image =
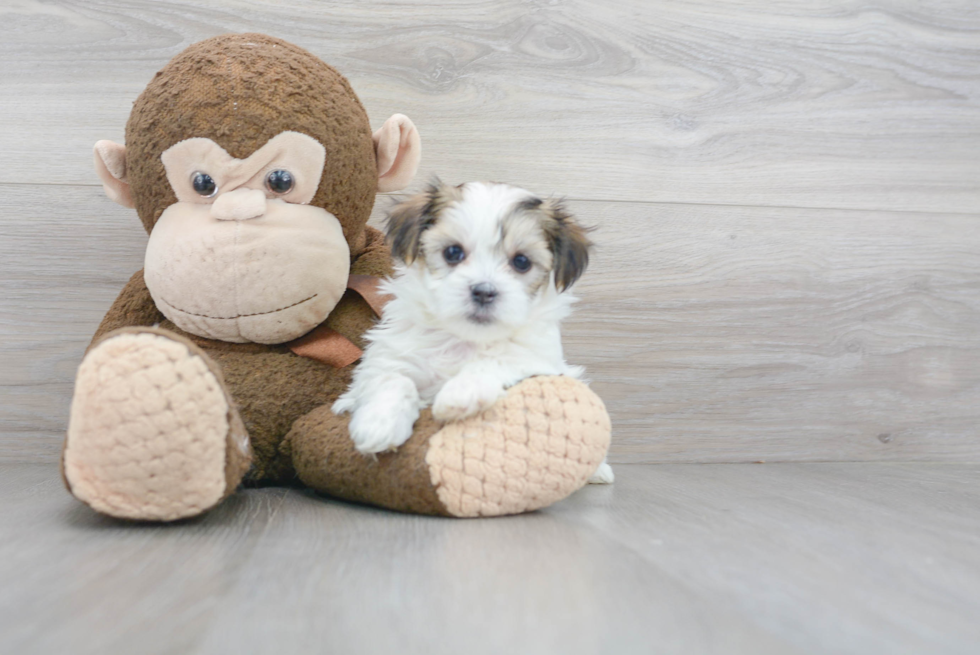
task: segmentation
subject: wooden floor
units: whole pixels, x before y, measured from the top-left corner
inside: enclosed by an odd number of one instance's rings
[[[974,0],[688,0],[403,0],[344,2],[253,0],[6,0],[0,3],[0,581],[0,652],[141,653],[291,652],[634,653],[980,653],[980,94],[980,4]],[[94,329],[123,284],[142,264],[146,237],[134,214],[106,200],[92,168],[91,144],[103,137],[120,141],[132,102],[160,66],[192,42],[231,30],[268,32],[306,47],[347,74],[377,128],[390,113],[405,112],[418,124],[425,145],[420,181],[435,173],[452,182],[495,178],[567,198],[575,214],[597,228],[594,264],[575,290],[582,300],[564,332],[569,360],[584,365],[613,417],[614,487],[589,488],[543,513],[494,521],[449,521],[394,515],[283,489],[247,490],[201,520],[172,526],[129,526],[95,516],[62,490],[56,467],[76,367]]]
[[[101,517],[67,496],[52,466],[15,464],[0,467],[0,650],[5,653],[470,653],[616,653],[693,653],[976,654],[980,636],[980,466],[947,463],[812,463],[808,464],[621,465],[612,487],[589,487],[544,512],[497,520],[456,520],[402,515],[330,501],[301,491],[272,488],[242,492],[202,519],[169,526],[127,524]]]

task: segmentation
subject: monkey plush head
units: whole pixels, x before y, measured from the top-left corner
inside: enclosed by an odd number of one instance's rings
[[[126,146],[103,140],[95,146],[95,164],[108,196],[121,204],[135,208],[149,235],[143,278],[159,310],[179,327],[192,334],[232,342],[282,343],[298,337],[322,322],[344,294],[351,262],[365,247],[365,227],[378,191],[400,190],[412,180],[422,151],[417,130],[406,116],[395,114],[372,136],[366,112],[344,76],[309,52],[284,41],[257,33],[218,36],[190,46],[161,69],[136,101],[126,128]]]

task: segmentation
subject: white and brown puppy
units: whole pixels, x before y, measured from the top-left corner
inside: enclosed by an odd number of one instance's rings
[[[381,322],[366,335],[369,343],[348,391],[333,404],[334,413],[352,412],[349,433],[360,453],[376,453],[396,448],[408,439],[421,409],[431,405],[436,420],[455,421],[488,409],[514,384],[532,375],[565,375],[579,377],[585,370],[565,363],[560,336],[560,321],[568,315],[574,299],[566,291],[585,270],[592,245],[584,230],[557,200],[539,198],[524,189],[497,183],[469,183],[451,187],[437,182],[425,191],[394,208],[386,226],[393,253],[399,261],[394,278],[386,281],[380,289],[394,297],[386,306]],[[604,462],[590,481],[613,482],[612,469]]]

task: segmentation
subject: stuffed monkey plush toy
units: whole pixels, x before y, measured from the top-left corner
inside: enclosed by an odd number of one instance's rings
[[[377,192],[403,189],[416,174],[421,148],[417,130],[406,116],[394,115],[372,136],[366,112],[345,78],[310,53],[286,42],[256,33],[215,37],[189,47],[161,69],[133,105],[123,145],[101,140],[95,147],[95,164],[109,198],[135,209],[149,235],[144,269],[132,277],[101,323],[78,371],[61,465],[69,492],[101,513],[128,519],[168,521],[205,513],[245,483],[302,484],[329,495],[404,511],[451,516],[489,516],[529,511],[557,501],[582,486],[604,458],[609,443],[610,423],[601,401],[583,383],[564,377],[533,377],[515,386],[491,410],[457,423],[441,425],[424,410],[411,439],[396,451],[369,458],[355,451],[347,432],[348,418],[334,415],[329,407],[346,388],[364,343],[363,336],[384,305],[374,283],[392,272],[390,252],[378,230],[366,226]]]

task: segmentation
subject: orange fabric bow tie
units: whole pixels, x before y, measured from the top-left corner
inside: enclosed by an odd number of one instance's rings
[[[346,337],[327,326],[325,321],[310,332],[288,344],[291,351],[300,356],[307,357],[338,368],[350,365],[362,356],[363,351]],[[368,304],[376,315],[380,318],[384,307],[393,297],[382,293],[377,289],[382,279],[375,276],[363,275],[350,275],[348,283],[348,288],[358,293]]]

